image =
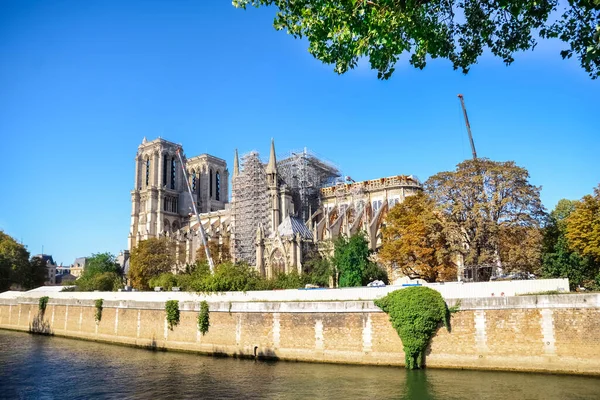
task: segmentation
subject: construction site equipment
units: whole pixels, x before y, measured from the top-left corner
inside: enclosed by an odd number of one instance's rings
[[[183,174],[184,179],[186,183],[192,206],[198,222],[199,227],[198,229],[200,233],[205,252],[209,266],[211,274],[214,273],[214,262],[211,256],[208,244],[207,242],[206,233],[202,225],[199,213],[196,206],[187,174],[184,161],[181,152],[181,147],[178,147],[176,152],[179,158]]]
[[[473,158],[473,159],[477,159],[477,156],[474,143],[468,118],[466,108],[464,102],[464,97],[462,94],[458,94],[458,98],[460,99],[461,104],[466,125],[471,147]]]
[[[235,261],[244,261],[252,265],[256,265],[256,249],[255,245],[257,230],[260,226],[266,238],[270,233],[270,211],[269,194],[267,188],[267,178],[264,166],[261,161],[257,152],[251,152],[242,156],[240,173],[232,178],[232,232],[234,232],[232,243]]]
[[[295,214],[305,222],[309,219],[311,210],[316,211],[320,205],[320,198],[319,194],[320,188],[332,183],[335,179],[341,177],[340,172],[337,167],[319,158],[305,148],[301,152],[292,152],[290,156],[278,162],[277,165],[278,174],[291,192],[293,201],[296,207]]]

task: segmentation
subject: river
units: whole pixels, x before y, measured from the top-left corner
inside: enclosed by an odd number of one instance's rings
[[[0,330],[0,399],[176,399],[191,398],[224,399],[435,399],[443,400],[460,399],[502,400],[529,399],[600,399],[600,378],[520,373],[448,370],[407,371],[402,368],[318,364],[287,362],[270,362],[210,357],[184,353],[151,351],[120,346]]]

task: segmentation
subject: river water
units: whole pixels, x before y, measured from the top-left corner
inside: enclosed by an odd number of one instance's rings
[[[195,398],[218,399],[441,399],[510,399],[600,399],[600,378],[519,373],[446,370],[407,371],[402,368],[334,365],[287,362],[270,362],[212,357],[172,352],[159,352],[62,338],[41,336],[0,330],[0,399],[172,399]]]

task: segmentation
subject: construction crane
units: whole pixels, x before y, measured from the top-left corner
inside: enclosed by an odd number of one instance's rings
[[[469,138],[473,157],[473,159],[477,159],[477,156],[473,139],[469,122],[466,109],[464,102],[464,97],[462,94],[458,94],[458,97],[460,100],[465,121]]]
[[[214,262],[211,256],[206,237],[206,233],[202,225],[198,211],[193,197],[191,188],[186,171],[180,149],[182,148],[178,147],[177,150],[177,154],[179,158],[183,174],[191,201],[194,213],[195,213],[199,226],[201,237],[211,274],[214,273]]]

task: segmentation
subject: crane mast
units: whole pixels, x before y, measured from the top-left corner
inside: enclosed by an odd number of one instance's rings
[[[202,225],[198,211],[193,196],[181,153],[179,146],[177,149],[177,154],[179,158],[183,174],[191,201],[194,212],[197,218],[198,223],[202,241],[207,259],[211,273],[214,273],[214,262],[211,256],[206,237],[206,233]]]
[[[458,97],[460,100],[465,121],[469,138],[472,152],[473,159],[477,159],[477,155],[471,131],[470,125],[467,114],[466,108],[464,102],[464,97],[462,94],[458,94]]]

